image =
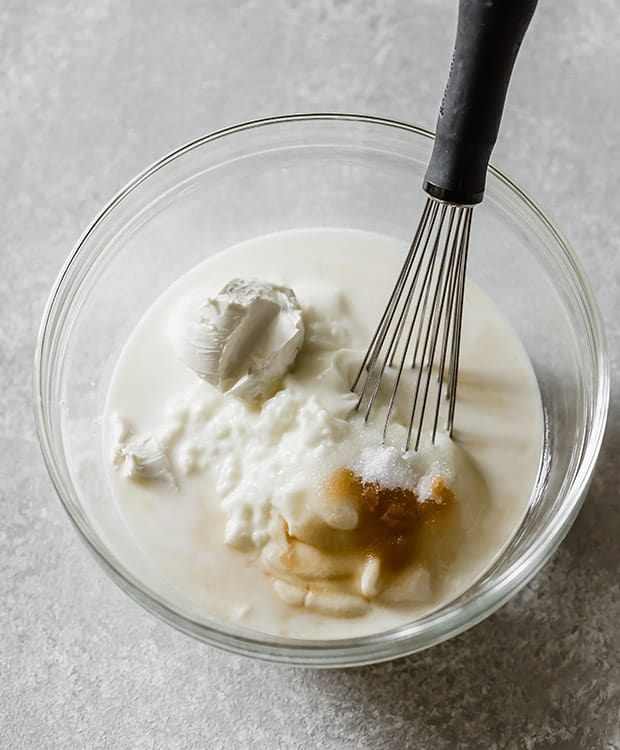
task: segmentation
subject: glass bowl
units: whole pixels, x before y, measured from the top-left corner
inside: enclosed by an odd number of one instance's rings
[[[303,227],[349,227],[377,232],[409,241],[426,198],[419,187],[432,144],[432,134],[411,125],[369,117],[319,114],[275,118],[247,123],[205,136],[168,155],[131,181],[99,214],[78,242],[53,288],[42,320],[35,360],[35,416],[43,455],[58,495],[80,535],[111,577],[137,602],[173,626],[213,646],[266,660],[317,667],[362,665],[413,653],[456,635],[489,615],[522,588],[550,557],[568,531],[584,499],[603,436],[609,397],[609,367],[599,315],[591,290],[574,253],[537,205],[497,169],[490,168],[486,200],[475,209],[469,267],[471,277],[491,295],[518,333],[529,354],[539,382],[544,407],[545,439],[543,459],[525,518],[509,544],[490,569],[460,597],[419,620],[387,632],[345,640],[309,641],[265,635],[198,612],[148,565],[121,519],[104,471],[100,419],[113,365],[130,331],[150,305],[167,286],[209,254],[260,234]]]

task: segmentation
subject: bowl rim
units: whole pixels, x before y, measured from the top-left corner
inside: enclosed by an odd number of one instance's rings
[[[435,134],[419,126],[387,118],[349,113],[320,112],[283,115],[251,120],[210,132],[175,149],[153,163],[133,178],[108,201],[83,231],[57,276],[45,306],[37,337],[34,361],[33,396],[35,426],[44,462],[59,499],[80,537],[113,580],[140,605],[177,629],[223,650],[268,661],[316,667],[358,666],[404,656],[437,644],[470,628],[494,612],[533,578],[557,548],[570,528],[585,498],[605,432],[610,392],[610,364],[603,326],[596,301],[580,261],[555,224],[529,195],[499,169],[490,164],[489,173],[521,201],[543,225],[568,263],[574,281],[578,282],[579,294],[592,335],[592,344],[597,366],[597,388],[592,398],[594,406],[590,428],[576,473],[564,500],[564,513],[553,516],[544,533],[533,541],[526,553],[508,567],[492,590],[484,592],[467,604],[467,617],[463,617],[464,608],[452,603],[412,623],[376,634],[336,640],[303,640],[269,635],[225,623],[225,629],[206,624],[180,613],[171,607],[155,592],[148,590],[120,562],[105,554],[85,517],[73,511],[62,474],[57,464],[51,431],[48,427],[44,389],[44,353],[54,311],[73,267],[79,260],[82,248],[100,223],[131,193],[158,171],[182,156],[209,143],[246,130],[304,122],[351,122],[395,129],[432,140]],[[441,617],[433,635],[421,644],[415,642],[419,637],[420,624],[431,618],[436,622],[438,613]]]

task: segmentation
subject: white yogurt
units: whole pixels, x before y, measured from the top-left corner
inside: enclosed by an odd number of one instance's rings
[[[118,503],[143,552],[179,590],[205,611],[263,631],[299,637],[337,638],[378,631],[409,621],[457,596],[480,576],[507,543],[524,515],[536,476],[542,444],[542,411],[534,374],[519,341],[487,297],[471,285],[467,289],[454,441],[445,436],[404,457],[396,446],[379,449],[380,423],[364,427],[352,412],[356,400],[348,389],[398,272],[404,249],[401,243],[375,234],[338,229],[293,231],[259,238],[214,256],[185,275],[158,299],[134,330],[116,365],[104,415],[107,466]],[[256,405],[224,393],[196,375],[178,357],[178,319],[188,300],[214,296],[234,277],[257,278],[293,289],[303,313],[304,343],[293,369],[274,396]],[[329,551],[358,524],[354,509],[346,503],[326,503],[321,491],[332,472],[346,466],[367,481],[408,488],[430,502],[433,478],[444,477],[459,505],[459,525],[440,539],[429,561],[413,566],[395,580],[385,581],[379,559],[335,556]],[[408,388],[401,386],[394,420],[406,429]],[[281,521],[297,540],[293,562]]]

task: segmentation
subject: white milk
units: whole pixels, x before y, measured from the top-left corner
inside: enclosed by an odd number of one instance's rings
[[[340,638],[381,631],[408,622],[460,595],[487,569],[510,539],[525,514],[539,466],[543,435],[540,397],[532,368],[518,339],[490,300],[472,284],[467,287],[462,338],[458,394],[453,441],[443,435],[406,460],[376,454],[381,423],[362,426],[351,410],[356,401],[347,390],[401,267],[405,247],[393,239],[354,230],[322,229],[287,232],[258,238],[209,258],[180,279],[159,298],[134,329],[115,367],[104,416],[105,461],[120,509],[144,554],[175,587],[204,611],[265,632],[305,638]],[[346,580],[329,572],[330,560],[311,554],[306,565],[317,566],[304,579],[283,575],[272,565],[274,517],[286,519],[289,529],[308,527],[308,518],[321,517],[344,535],[350,520],[345,507],[338,517],[327,517],[320,487],[339,466],[385,477],[384,460],[419,493],[432,474],[445,477],[458,503],[460,523],[424,567],[410,572],[407,583],[375,595],[376,569],[351,558]],[[190,300],[214,295],[233,277],[256,278],[293,288],[305,315],[306,340],[291,374],[286,377],[283,389],[260,408],[250,406],[204,382],[176,358],[173,343],[179,310]],[[118,417],[136,433],[152,436],[165,453],[165,462],[155,449],[149,479],[137,480],[113,465],[112,455],[118,452]],[[401,385],[395,421],[405,425],[411,382]]]

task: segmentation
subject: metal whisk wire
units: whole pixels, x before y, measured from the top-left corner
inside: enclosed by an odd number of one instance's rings
[[[427,415],[433,377],[436,372],[437,384],[432,419],[431,440],[435,441],[444,392],[447,397],[446,429],[452,436],[456,400],[466,271],[473,207],[483,201],[488,164],[498,133],[507,90],[517,54],[538,0],[522,0],[512,3],[489,0],[460,0],[454,49],[448,79],[440,107],[434,144],[422,186],[428,198],[413,240],[398,278],[351,389],[358,394],[357,408],[368,422],[372,412],[385,410],[383,441],[387,439],[390,422],[397,414],[400,425],[408,422],[404,451],[419,449]],[[411,410],[397,394],[410,388],[414,394]],[[385,399],[379,398],[387,380],[392,389]]]
[[[473,207],[450,204],[428,197],[417,229],[394,288],[351,388],[358,396],[356,409],[363,412],[367,422],[377,405],[377,400],[387,369],[395,372],[388,400],[382,436],[385,443],[405,370],[408,366],[417,371],[404,451],[409,451],[415,431],[414,450],[418,450],[426,421],[431,381],[435,372],[438,384],[432,418],[431,440],[435,441],[441,409],[442,393],[447,395],[446,429],[452,434],[456,393],[467,253]],[[414,341],[413,356],[409,352]]]

